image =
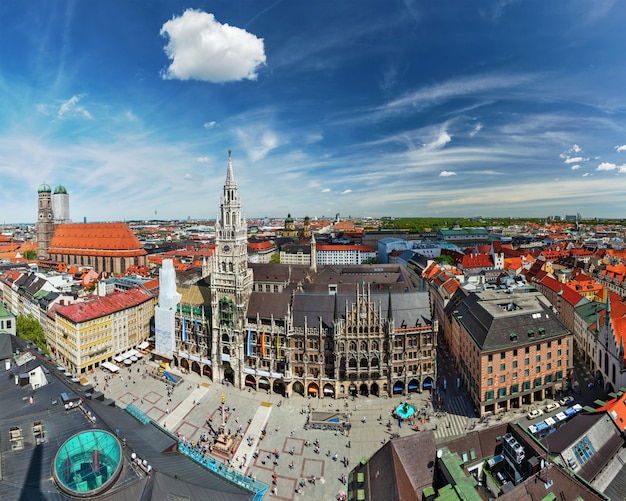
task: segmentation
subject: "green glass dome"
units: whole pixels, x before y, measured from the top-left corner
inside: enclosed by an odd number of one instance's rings
[[[55,194],[67,194],[67,190],[64,186],[60,185],[59,185],[55,188],[54,193]]]
[[[48,184],[44,183],[38,187],[38,193],[42,193],[44,192],[49,193],[52,191],[50,186]]]
[[[111,433],[101,430],[90,430],[73,435],[58,450],[53,463],[53,476],[58,487],[65,493],[74,497],[85,498],[97,495],[112,486],[119,475],[123,465],[122,447],[117,438]]]

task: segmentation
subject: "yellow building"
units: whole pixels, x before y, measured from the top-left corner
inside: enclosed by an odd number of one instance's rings
[[[64,363],[67,369],[75,374],[83,373],[93,369],[103,362],[112,361],[114,357],[135,347],[148,338],[150,334],[150,322],[154,314],[154,297],[142,289],[137,288],[122,292],[118,292],[102,297],[97,297],[91,301],[64,306],[55,307],[50,317],[54,322],[46,332],[47,344],[55,354],[56,358]]]

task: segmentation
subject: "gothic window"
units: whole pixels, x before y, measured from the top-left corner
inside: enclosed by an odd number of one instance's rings
[[[222,264],[222,271],[225,272],[226,272],[226,263],[224,262],[220,263]]]
[[[368,362],[366,358],[364,356],[362,359],[361,357],[360,366],[362,368],[367,368],[368,366]]]
[[[232,325],[234,321],[234,306],[231,300],[227,297],[222,297],[219,302],[219,321],[221,325]]]
[[[379,347],[378,341],[373,341],[372,344],[372,350],[376,351],[377,349],[378,351]]]
[[[345,351],[345,343],[341,342],[339,345],[339,351],[340,353],[344,353]]]
[[[356,351],[357,347],[356,343],[355,341],[351,341],[350,344],[350,351]]]
[[[230,342],[228,334],[223,334],[222,337],[222,342],[227,343],[229,343]]]
[[[229,262],[229,271],[232,272],[233,272],[233,263],[231,262]]]
[[[367,351],[367,343],[364,341],[361,342],[361,348],[360,346],[361,351]]]

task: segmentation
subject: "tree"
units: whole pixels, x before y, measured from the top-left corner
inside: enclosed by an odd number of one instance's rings
[[[433,260],[439,264],[443,264],[454,265],[454,260],[451,256],[447,255],[441,255]]]
[[[37,259],[37,255],[36,251],[32,249],[28,249],[23,253],[23,257],[27,260],[33,260]]]
[[[19,314],[16,320],[16,335],[21,338],[32,342],[43,351],[48,352],[44,331],[38,320],[31,314],[26,315],[28,316],[20,315]]]
[[[280,264],[280,253],[276,252],[272,254],[269,262],[272,264]]]

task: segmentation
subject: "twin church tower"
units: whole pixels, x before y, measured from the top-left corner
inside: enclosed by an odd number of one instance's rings
[[[69,195],[65,187],[61,185],[57,186],[53,192],[51,187],[45,183],[38,187],[38,212],[36,225],[37,253],[39,259],[49,259],[48,250],[57,224],[66,223],[71,223],[69,208]]]

